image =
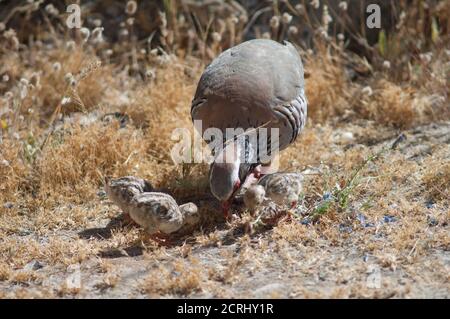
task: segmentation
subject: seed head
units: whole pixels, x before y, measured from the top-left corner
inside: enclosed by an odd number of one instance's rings
[[[75,49],[76,45],[75,41],[69,41],[66,43],[66,47],[69,51],[73,51]]]
[[[292,20],[292,15],[288,14],[290,13],[285,12],[284,14],[283,12],[282,18],[282,22],[285,24],[289,24]]]
[[[128,1],[126,5],[126,10],[125,10],[128,15],[134,15],[136,13],[137,9],[137,5],[136,1],[130,0],[132,1]]]
[[[348,5],[346,1],[341,1],[339,4],[339,8],[344,11],[347,11]]]
[[[221,35],[217,32],[213,32],[211,36],[212,36],[213,42],[217,44],[218,43],[220,43],[222,39]]]
[[[279,26],[280,22],[280,18],[277,16],[273,16],[270,21],[270,25],[273,29],[277,29]]]
[[[293,35],[297,34],[298,32],[298,28],[295,26],[289,26],[288,30],[288,34]]]
[[[80,32],[83,42],[87,42],[90,36],[90,30],[88,28],[84,27],[80,29]]]
[[[30,84],[37,88],[39,87],[40,83],[40,78],[39,74],[35,72],[35,73],[32,74],[30,78]]]

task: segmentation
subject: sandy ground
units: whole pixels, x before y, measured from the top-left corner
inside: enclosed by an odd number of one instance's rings
[[[233,298],[313,298],[317,297],[384,298],[446,298],[450,297],[449,201],[430,202],[408,179],[395,180],[390,191],[400,194],[415,192],[416,206],[407,208],[401,195],[387,206],[376,206],[364,214],[360,213],[361,199],[354,199],[348,213],[333,219],[321,218],[318,223],[310,223],[300,220],[284,221],[275,226],[258,228],[253,234],[246,234],[239,219],[230,224],[223,223],[215,200],[208,198],[194,200],[199,205],[213,207],[207,214],[216,214],[214,223],[207,223],[175,241],[172,247],[158,247],[136,235],[142,231],[135,226],[123,226],[118,209],[106,200],[101,188],[96,203],[86,209],[106,217],[93,219],[86,227],[72,227],[43,234],[31,231],[10,233],[11,238],[24,243],[32,239],[44,244],[51,238],[64,241],[98,245],[115,240],[99,249],[97,254],[81,258],[80,263],[47,263],[45,257],[33,259],[22,268],[14,270],[10,280],[0,282],[0,295],[11,297],[122,298],[168,297]],[[421,164],[438,149],[444,161],[448,161],[450,156],[450,122],[419,127],[405,132],[407,139],[399,144],[399,149],[384,156],[383,166],[401,157],[406,163]],[[392,142],[399,132],[393,130],[368,138],[345,141],[345,147],[339,144],[329,145],[330,153],[338,146],[346,150],[362,146],[373,152]],[[353,125],[344,126],[333,131],[334,136],[341,136],[343,132],[356,132],[363,128]],[[117,240],[117,231],[135,235],[131,242]],[[311,129],[319,138],[325,129],[316,127]],[[311,192],[306,181],[305,193]],[[305,199],[304,206],[311,205]]]

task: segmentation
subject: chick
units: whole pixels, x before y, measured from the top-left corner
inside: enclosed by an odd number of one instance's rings
[[[259,185],[253,185],[248,188],[244,194],[243,198],[245,206],[249,209],[252,214],[254,214],[259,207],[264,203],[265,197],[265,190],[263,186]]]
[[[136,223],[143,227],[148,234],[154,239],[165,238],[172,233],[177,231],[182,227],[186,225],[195,225],[200,221],[200,217],[197,206],[192,203],[188,203],[178,206],[174,198],[167,194],[156,192],[146,192],[135,195],[128,204],[128,210],[131,217]]]
[[[297,205],[298,197],[302,190],[302,186],[303,176],[298,173],[287,173],[281,172],[265,175],[259,180],[258,184],[264,188],[265,192],[265,196],[276,204],[280,206],[289,206],[294,207]]]
[[[128,214],[128,207],[129,203],[134,196],[141,193],[146,192],[150,192],[154,190],[150,183],[143,179],[131,176],[127,176],[114,179],[105,178],[105,191],[109,199],[113,202],[126,214]]]
[[[114,179],[106,179],[105,190],[110,200],[120,207],[124,213],[128,215],[131,220],[143,227],[150,236],[155,239],[164,238],[168,235],[178,230],[185,225],[193,225],[199,222],[200,219],[197,206],[192,203],[188,203],[178,206],[174,198],[167,194],[153,191],[153,187],[145,180],[130,176]]]

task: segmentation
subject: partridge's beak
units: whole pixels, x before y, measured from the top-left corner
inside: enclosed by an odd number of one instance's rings
[[[241,185],[240,181],[237,181],[235,185],[234,186],[233,192],[229,199],[223,202],[222,203],[222,210],[224,215],[226,219],[229,219],[230,215],[230,211],[231,203],[234,197],[234,196],[239,189]]]
[[[222,202],[222,209],[225,219],[229,219],[230,215],[230,209],[231,203],[230,205],[230,200],[229,200]]]

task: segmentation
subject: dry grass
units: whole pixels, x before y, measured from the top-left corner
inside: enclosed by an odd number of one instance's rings
[[[200,269],[196,260],[191,258],[188,262],[177,260],[171,265],[162,265],[151,270],[143,285],[144,291],[151,296],[168,295],[172,294],[186,296],[201,290],[201,282],[202,282]]]

